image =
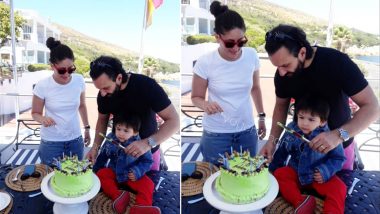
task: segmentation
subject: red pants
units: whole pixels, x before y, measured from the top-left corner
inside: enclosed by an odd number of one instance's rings
[[[303,202],[306,197],[301,194],[301,190],[313,189],[320,195],[325,198],[324,203],[323,213],[331,213],[335,214],[344,213],[345,200],[346,196],[346,184],[342,181],[335,175],[326,182],[322,183],[313,182],[312,184],[305,186],[301,186],[300,181],[299,183],[297,172],[293,168],[289,167],[282,167],[275,170],[274,175],[279,183],[279,187],[281,195],[283,196],[285,200],[292,204],[293,207],[297,207]]]
[[[148,176],[144,175],[140,179],[136,181],[132,181],[128,180],[127,182],[121,183],[121,185],[125,185],[137,192],[136,197],[135,205],[153,206],[152,205],[154,186],[154,184]],[[120,196],[121,192],[118,187],[119,183],[117,183],[116,176],[115,172],[109,168],[102,168],[96,173],[100,180],[102,189],[104,193],[114,201],[118,197]]]

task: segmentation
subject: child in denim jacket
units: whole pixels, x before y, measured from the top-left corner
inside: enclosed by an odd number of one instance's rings
[[[309,147],[308,143],[286,131],[280,141],[279,147],[275,153],[269,168],[276,178],[279,184],[280,193],[295,209],[295,213],[314,213],[316,202],[314,196],[301,194],[301,190],[312,189],[324,198],[324,204],[323,213],[331,213],[338,214],[344,212],[344,208],[346,192],[346,185],[334,174],[342,169],[343,164],[345,160],[344,150],[341,144],[326,154],[315,151]],[[305,97],[298,102],[296,106],[296,119],[287,126],[296,132],[303,135],[310,140],[322,132],[329,131],[327,124],[327,120],[329,112],[329,105],[324,100],[313,97]],[[290,158],[287,164],[288,155]]]
[[[150,170],[153,161],[151,152],[149,151],[142,155],[137,159],[132,156],[126,154],[124,150],[121,146],[126,147],[133,142],[140,139],[139,134],[140,122],[139,118],[132,116],[115,115],[113,119],[113,130],[107,137],[106,141],[103,145],[97,158],[94,166],[94,170],[99,178],[104,194],[111,198],[113,202],[113,209],[118,213],[125,213],[130,201],[130,197],[129,192],[119,189],[119,186],[126,186],[137,194],[135,202],[136,206],[132,206],[129,213],[133,214],[134,213],[160,213],[159,208],[150,206],[152,205],[154,185],[152,181],[145,173]]]

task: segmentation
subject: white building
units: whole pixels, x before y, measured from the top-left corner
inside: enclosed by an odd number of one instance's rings
[[[185,36],[199,34],[212,35],[214,32],[214,22],[215,18],[209,11],[210,4],[214,1],[212,0],[181,0],[181,18],[182,36],[185,41]],[[187,45],[186,42],[182,42],[181,53],[181,57],[182,57],[180,66],[181,72],[181,94],[185,94],[191,91],[191,87],[192,75],[193,67],[200,56],[210,51],[215,50],[219,45],[215,43],[205,43],[193,45]]]
[[[213,0],[181,0],[181,10],[182,32],[183,35],[190,35],[201,34],[212,35],[214,26],[214,16],[209,13],[209,6]]]
[[[55,27],[50,23],[50,21],[40,16],[36,11],[28,10],[23,10],[19,9],[21,10],[16,10],[26,21],[21,30],[21,34],[16,40],[16,65],[24,65],[40,63],[48,63],[49,56],[50,50],[46,46],[46,41],[48,37],[53,37],[59,39],[61,32]],[[12,50],[10,40],[7,45],[0,48],[1,61],[11,63]]]

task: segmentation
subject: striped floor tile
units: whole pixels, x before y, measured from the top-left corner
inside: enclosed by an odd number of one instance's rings
[[[200,150],[200,144],[198,143],[182,143],[182,147],[181,148],[182,152],[181,159],[182,162],[197,161],[202,161],[203,159],[203,157]]]
[[[34,149],[18,149],[8,160],[6,163],[6,164],[19,165],[32,164],[36,164],[41,163],[41,160],[38,153],[38,150]]]

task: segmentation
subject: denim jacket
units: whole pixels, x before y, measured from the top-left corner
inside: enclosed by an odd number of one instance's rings
[[[116,174],[116,178],[119,183],[124,182],[128,180],[128,172],[132,171],[138,181],[146,172],[150,170],[153,161],[151,152],[149,151],[142,155],[137,159],[132,156],[126,154],[123,149],[120,148],[116,145],[106,140],[101,149],[93,168],[93,171],[96,172],[100,169],[106,167],[111,168]],[[135,141],[140,140],[140,136],[134,136],[121,144],[125,147]],[[114,134],[111,133],[106,137],[115,140],[113,141],[119,142]],[[108,167],[106,165],[109,159]]]
[[[272,162],[270,164],[269,169],[272,173],[278,168],[286,166],[286,162],[288,155],[292,155],[287,165],[295,169],[298,175],[301,185],[306,185],[310,184],[314,181],[313,176],[315,170],[318,170],[323,178],[324,182],[328,181],[337,171],[341,170],[345,159],[344,151],[341,143],[337,147],[325,154],[312,150],[307,143],[298,138],[291,133],[285,132],[280,141],[280,144],[274,155]],[[307,138],[310,140],[322,132],[329,131],[327,124],[325,126],[316,128]],[[303,134],[295,122],[291,122],[288,126],[289,128],[294,130],[298,133]]]

